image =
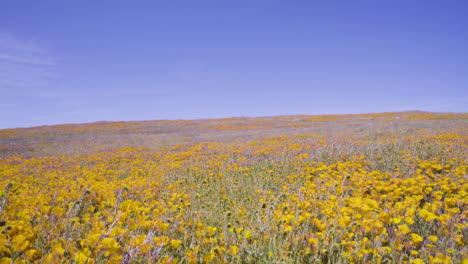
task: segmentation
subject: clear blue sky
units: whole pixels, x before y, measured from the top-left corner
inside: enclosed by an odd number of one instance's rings
[[[213,0],[206,1],[37,1],[9,0],[0,4],[0,128],[20,127],[50,124],[118,120],[182,119],[297,114],[352,113],[414,110],[466,112],[468,103],[468,1],[427,1],[407,0],[369,1],[288,1],[284,0],[250,1]]]

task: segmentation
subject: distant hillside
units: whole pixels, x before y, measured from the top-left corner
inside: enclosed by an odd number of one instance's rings
[[[426,134],[431,135],[449,133],[456,133],[465,138],[468,132],[468,113],[436,113],[414,111],[410,112],[394,112],[339,115],[305,115],[262,117],[244,117],[217,119],[137,121],[121,122],[102,122],[79,124],[69,124],[0,130],[0,157],[15,155],[33,156],[40,155],[68,155],[92,153],[124,147],[144,147],[155,149],[181,144],[197,142],[244,142],[266,137],[301,135],[321,135],[330,137],[345,136],[354,137],[367,136],[371,134],[384,137],[389,134],[406,136]]]

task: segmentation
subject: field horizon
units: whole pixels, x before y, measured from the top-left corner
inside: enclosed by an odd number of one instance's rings
[[[193,121],[216,120],[243,119],[260,119],[264,118],[287,117],[304,116],[313,117],[336,116],[356,116],[363,115],[365,116],[370,115],[393,114],[434,114],[438,115],[455,114],[467,114],[468,112],[459,112],[455,111],[441,112],[436,111],[416,110],[405,110],[401,111],[383,111],[369,112],[347,113],[337,113],[315,114],[291,114],[271,115],[249,116],[242,115],[236,116],[214,117],[185,118],[151,119],[139,120],[141,119],[131,120],[101,120],[80,122],[44,124],[28,126],[10,127],[0,128],[0,130],[15,129],[27,129],[43,127],[49,127],[65,125],[80,125],[100,123],[127,122],[146,122],[169,121]]]
[[[24,147],[31,146],[37,147],[41,144],[53,143],[53,138],[60,138],[59,144],[69,139],[93,142],[83,135],[90,135],[93,140],[99,140],[108,133],[118,137],[121,146],[149,147],[157,147],[153,139],[165,146],[170,145],[174,138],[178,139],[177,143],[224,140],[223,135],[230,140],[237,137],[254,139],[263,136],[269,136],[286,134],[315,133],[323,135],[336,132],[333,126],[345,125],[350,122],[360,130],[366,129],[370,130],[381,129],[386,126],[403,127],[411,122],[416,124],[423,121],[442,122],[449,120],[458,120],[463,123],[468,117],[468,113],[460,112],[433,112],[417,110],[413,111],[367,113],[357,114],[289,115],[249,117],[206,118],[198,119],[170,119],[135,121],[100,121],[84,123],[72,123],[0,129],[0,156],[6,152],[30,153],[30,149],[26,152]],[[103,145],[111,147],[118,147],[116,142]],[[148,139],[154,142],[142,142]],[[212,132],[218,135],[212,137]],[[15,147],[22,147],[16,151]],[[286,129],[294,129],[287,132]],[[22,144],[16,144],[19,140]],[[140,138],[137,143],[136,137]],[[95,142],[100,145],[102,142]]]

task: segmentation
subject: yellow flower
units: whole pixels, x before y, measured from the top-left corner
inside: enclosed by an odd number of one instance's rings
[[[159,228],[162,232],[167,231],[165,230],[169,229],[170,225],[167,223],[160,223]]]
[[[129,245],[133,247],[137,247],[143,244],[146,238],[146,235],[140,235],[135,237],[134,237],[130,240]]]
[[[398,225],[398,229],[400,232],[400,233],[405,235],[411,232],[411,229],[405,224],[401,224],[403,225]]]
[[[61,256],[55,253],[49,253],[45,258],[43,263],[48,264],[52,264],[59,263],[63,262],[61,260]]]
[[[205,262],[209,262],[215,258],[215,254],[212,252],[209,253],[204,255],[203,254],[203,259]]]
[[[61,256],[65,253],[65,251],[62,246],[61,244],[57,244],[53,247],[52,252]]]
[[[13,262],[13,260],[12,259],[7,257],[2,257],[4,258],[0,258],[0,264],[12,264]]]
[[[409,263],[414,264],[426,264],[423,260],[419,258],[416,258],[409,261],[411,262]]]
[[[154,237],[153,239],[154,243],[158,246],[164,246],[168,245],[169,241],[170,241],[169,237],[165,236],[157,236],[159,237]]]
[[[231,245],[228,250],[228,254],[232,256],[237,255],[239,251],[239,248],[237,246],[233,245]]]
[[[206,229],[209,235],[211,236],[215,235],[215,234],[217,230],[217,228],[215,227],[208,226]]]
[[[192,264],[199,263],[197,255],[195,251],[193,250],[190,250],[186,251],[185,255],[187,259],[188,263]]]
[[[170,242],[171,247],[173,247],[175,249],[179,248],[182,243],[182,241],[180,240],[175,240],[174,239],[170,240]]]
[[[313,237],[309,237],[311,238],[307,238],[309,239],[307,240],[309,244],[310,245],[314,246],[316,248],[318,244],[318,239]]]
[[[76,253],[74,259],[77,264],[84,264],[88,258],[88,256],[84,253],[80,251]]]
[[[430,260],[430,263],[433,264],[450,264],[452,263],[452,259],[450,257],[439,253],[439,254],[436,255],[436,257],[432,257]]]
[[[414,245],[417,246],[421,244],[423,242],[423,238],[420,235],[413,233],[409,236],[411,236],[411,240]]]
[[[120,246],[117,241],[113,238],[112,238],[106,237],[108,238],[104,238],[101,242],[101,246],[102,244],[105,248],[105,255],[108,256],[116,253],[120,248]]]
[[[421,209],[419,212],[419,215],[424,218],[426,222],[429,222],[433,220],[437,219],[437,216],[434,214],[430,212],[425,209]]]
[[[438,237],[436,236],[431,235],[431,236],[426,237],[432,242],[434,242],[438,241]]]
[[[327,225],[325,224],[327,223],[325,223],[319,219],[313,219],[312,218],[311,223],[315,225],[315,226],[318,230],[323,231],[325,230]]]
[[[116,255],[112,256],[108,261],[107,259],[106,264],[120,264],[122,261],[123,256],[121,255]]]
[[[13,251],[16,252],[21,252],[25,250],[29,245],[29,241],[27,239],[23,234],[18,234],[20,235],[15,236],[12,240],[11,246]]]
[[[33,249],[30,249],[25,252],[25,253],[27,257],[31,260],[35,259],[39,257],[40,257],[39,251],[38,253],[37,250]]]

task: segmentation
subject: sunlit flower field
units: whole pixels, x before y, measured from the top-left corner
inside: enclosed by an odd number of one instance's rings
[[[444,114],[416,112],[356,115],[293,116],[207,120],[127,122],[111,122],[0,130],[0,264],[15,263],[360,263],[468,263],[468,114]]]

